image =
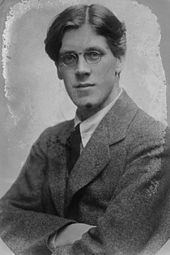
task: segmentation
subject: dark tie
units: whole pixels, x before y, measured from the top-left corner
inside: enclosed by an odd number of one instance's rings
[[[75,128],[73,132],[71,134],[67,141],[67,151],[68,149],[67,158],[67,165],[68,171],[70,174],[70,172],[75,164],[80,154],[80,145],[81,141],[80,128],[80,124],[78,124]]]

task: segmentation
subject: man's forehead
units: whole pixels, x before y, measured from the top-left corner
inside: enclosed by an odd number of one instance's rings
[[[83,51],[89,48],[98,48],[105,49],[107,50],[109,48],[106,41],[105,37],[96,34],[94,30],[92,29],[90,25],[84,25],[78,29],[74,29],[66,31],[63,37],[62,41],[62,45],[60,51],[66,51],[70,50],[79,51]]]

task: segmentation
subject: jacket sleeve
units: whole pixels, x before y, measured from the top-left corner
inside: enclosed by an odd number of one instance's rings
[[[51,254],[46,244],[48,237],[54,232],[64,226],[73,222],[73,220],[62,218],[56,215],[56,211],[49,209],[48,213],[44,208],[43,199],[43,186],[45,185],[46,177],[47,162],[46,153],[43,145],[46,135],[46,130],[34,144],[18,178],[9,190],[0,201],[0,235],[2,239],[13,252],[17,255],[46,255]]]
[[[162,140],[154,139],[148,137],[147,143],[144,143],[142,138],[135,142],[128,149],[126,164],[125,170],[118,184],[117,189],[108,206],[103,216],[98,219],[97,227],[92,228],[70,247],[70,246],[59,247],[54,254],[57,255],[61,254],[78,255],[82,254],[91,255],[120,255],[155,254],[167,240],[170,235],[170,178],[169,174],[170,165],[170,161],[169,134],[166,134]]]

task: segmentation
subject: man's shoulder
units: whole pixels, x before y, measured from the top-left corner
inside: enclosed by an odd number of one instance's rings
[[[47,128],[42,132],[41,136],[54,136],[59,135],[65,132],[70,130],[72,128],[74,121],[72,120],[66,120],[68,121],[64,121],[52,126],[51,126]]]
[[[157,120],[142,110],[139,107],[136,113],[127,130],[127,137],[128,143],[132,144],[131,145],[144,147],[150,145],[155,145],[153,146],[168,144],[169,147],[170,145],[170,130],[168,126],[164,123],[160,122],[162,121]]]
[[[50,147],[55,144],[56,144],[60,141],[61,143],[65,143],[65,141],[68,136],[74,125],[74,121],[72,120],[67,120],[69,121],[64,121],[57,124],[49,127],[44,130],[40,135],[36,141],[35,143],[37,144],[37,143],[43,148],[50,146]]]
[[[156,119],[150,115],[139,106],[135,103],[135,102],[128,94],[124,89],[123,92],[120,98],[119,103],[118,112],[120,116],[120,111],[124,111],[125,113],[122,114],[123,117],[121,118],[125,118],[121,121],[123,122],[123,120],[126,121],[126,119],[131,120],[127,122],[128,124],[128,126],[127,127],[130,132],[133,130],[135,132],[143,133],[144,131],[145,135],[147,133],[155,134],[161,130],[163,129],[164,131],[167,127],[167,126],[164,121],[164,123]]]
[[[130,130],[136,133],[136,132],[142,134],[147,134],[151,136],[156,136],[162,132],[163,132],[168,128],[166,124],[156,119],[145,112],[141,109],[139,107],[130,126],[129,129]]]
[[[105,119],[105,123],[108,123],[110,134],[111,132],[111,137],[116,136],[120,136],[121,138],[126,137],[126,142],[131,144],[140,143],[146,143],[152,140],[160,140],[164,136],[168,129],[167,126],[160,121],[157,120],[141,109],[125,91],[123,92],[117,101],[108,114]]]

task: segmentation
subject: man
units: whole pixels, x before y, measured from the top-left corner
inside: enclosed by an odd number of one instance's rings
[[[77,5],[66,9],[56,17],[48,31],[45,46],[46,51],[56,65],[59,79],[63,80],[69,96],[77,107],[75,119],[61,123],[44,131],[33,146],[25,164],[18,178],[7,193],[1,200],[0,215],[1,237],[13,251],[16,254],[32,255],[57,254],[82,255],[100,254],[112,255],[155,254],[169,237],[169,174],[169,161],[168,132],[163,125],[150,117],[140,109],[136,105],[119,85],[119,80],[126,49],[126,28],[109,10],[102,6],[95,4],[90,6],[84,5]]]

